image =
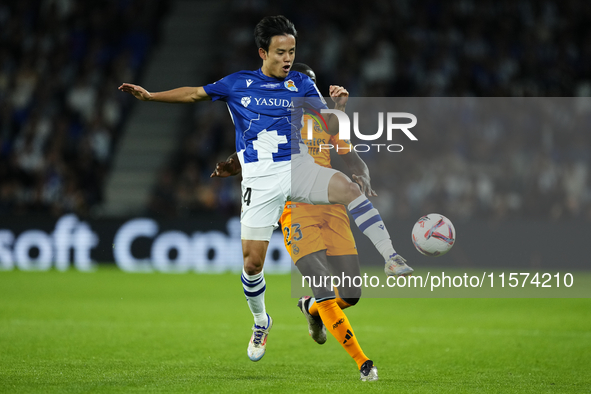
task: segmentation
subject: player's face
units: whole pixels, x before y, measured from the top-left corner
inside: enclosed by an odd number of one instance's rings
[[[295,58],[295,51],[296,41],[293,35],[281,35],[272,37],[268,52],[264,51],[261,47],[258,52],[263,60],[262,72],[268,76],[282,79],[287,77]]]

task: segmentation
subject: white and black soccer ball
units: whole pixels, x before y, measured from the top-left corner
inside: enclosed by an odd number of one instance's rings
[[[414,245],[419,252],[427,256],[441,256],[448,252],[454,244],[456,239],[455,229],[451,221],[443,215],[432,213],[420,218],[415,224],[412,230],[412,240]]]

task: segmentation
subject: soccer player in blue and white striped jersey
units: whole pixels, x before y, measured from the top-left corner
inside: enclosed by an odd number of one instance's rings
[[[300,136],[302,109],[293,106],[293,98],[305,98],[307,105],[318,111],[328,106],[310,77],[290,70],[295,58],[297,33],[293,23],[283,16],[273,16],[262,19],[255,28],[255,39],[262,62],[261,68],[255,71],[239,71],[211,84],[200,87],[184,87],[162,92],[149,92],[140,86],[124,83],[119,88],[141,100],[175,103],[187,103],[222,100],[226,102],[235,126],[236,148],[242,169],[242,192],[241,233],[244,262],[242,283],[254,320],[253,333],[246,353],[252,361],[259,361],[265,353],[268,333],[272,326],[272,319],[266,312],[264,298],[266,286],[263,269],[268,243],[287,200],[315,204],[342,204],[347,206],[356,223],[365,235],[369,237],[386,261],[385,270],[388,275],[407,275],[413,271],[394,250],[387,230],[378,212],[356,184],[339,171],[315,164]],[[329,86],[329,94],[338,110],[344,111],[349,93],[342,86]],[[327,118],[328,132],[333,135],[338,132],[338,119],[330,113]]]

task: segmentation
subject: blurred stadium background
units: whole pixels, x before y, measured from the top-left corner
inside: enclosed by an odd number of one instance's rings
[[[584,1],[492,1],[484,0],[339,2],[338,8],[329,2],[138,0],[79,1],[71,0],[4,0],[0,8],[0,267],[28,269],[66,268],[71,261],[80,269],[89,269],[91,261],[114,262],[126,270],[223,270],[241,267],[237,221],[240,198],[239,180],[209,179],[214,164],[234,151],[233,127],[224,104],[178,106],[139,102],[116,89],[123,82],[133,82],[155,91],[181,86],[201,86],[241,69],[260,68],[252,35],[253,27],[265,15],[284,14],[294,22],[299,33],[297,60],[308,64],[317,71],[319,85],[342,84],[356,97],[460,97],[591,97],[591,4]],[[575,268],[585,268],[584,243],[591,217],[591,188],[589,170],[591,155],[590,117],[584,118],[575,133],[551,127],[535,132],[458,128],[431,135],[421,147],[421,155],[401,153],[393,167],[380,162],[380,155],[361,155],[370,168],[379,195],[376,201],[397,240],[398,249],[411,252],[410,227],[424,213],[440,212],[454,220],[460,241],[445,262],[459,267],[498,263],[497,256],[479,256],[488,248],[505,248],[513,259],[504,263],[532,268],[551,267],[559,257]],[[274,238],[269,269],[289,270],[290,264],[279,235]],[[433,166],[447,170],[433,181]]]

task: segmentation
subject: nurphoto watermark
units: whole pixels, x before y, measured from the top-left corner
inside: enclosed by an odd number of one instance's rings
[[[397,130],[401,131],[412,141],[418,141],[418,139],[409,129],[417,125],[417,117],[411,113],[405,112],[377,112],[378,128],[376,132],[372,134],[364,134],[360,129],[359,122],[360,112],[353,112],[353,133],[359,140],[368,141],[376,141],[382,138],[384,131],[384,119],[386,119],[386,137],[388,142],[391,142],[393,138],[393,132]],[[336,149],[337,152],[342,150],[360,152],[368,152],[372,150],[396,153],[402,152],[404,148],[401,144],[381,143],[363,144],[365,143],[355,144],[349,143],[347,147],[324,143],[319,145],[319,151],[326,150]],[[338,137],[341,140],[350,141],[351,137],[351,124],[349,116],[343,111],[336,109],[321,109],[320,113],[312,110],[326,124],[322,114],[334,114],[337,118],[339,126]],[[314,131],[314,119],[308,119],[306,126],[308,140],[312,140]],[[393,119],[400,119],[402,118],[410,119],[410,123],[395,123]]]

